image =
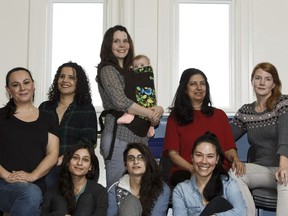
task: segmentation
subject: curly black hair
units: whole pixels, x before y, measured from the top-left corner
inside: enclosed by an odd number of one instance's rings
[[[71,67],[75,73],[77,82],[76,83],[76,87],[74,101],[79,105],[91,104],[92,102],[90,83],[85,71],[81,66],[74,62],[69,61],[69,62],[62,64],[58,69],[54,77],[53,83],[52,84],[49,89],[48,95],[49,101],[54,101],[58,102],[60,99],[60,94],[61,94],[58,88],[58,80],[60,76],[61,71],[63,67]]]
[[[123,153],[123,156],[125,165],[126,165],[128,153],[131,149],[137,149],[144,156],[146,164],[146,170],[144,174],[141,179],[140,197],[140,201],[142,206],[142,216],[146,216],[151,215],[152,210],[157,199],[160,194],[162,193],[163,189],[163,182],[159,165],[158,164],[151,151],[147,145],[140,143],[128,143],[127,147]],[[126,170],[125,174],[128,174],[128,171]]]
[[[202,104],[201,111],[204,115],[209,116],[213,115],[213,110],[212,103],[210,97],[210,88],[207,77],[206,76],[201,70],[193,68],[188,68],[183,72],[181,76],[179,85],[177,90],[173,101],[171,106],[169,108],[173,117],[174,117],[177,122],[181,125],[186,125],[193,122],[194,120],[194,115],[193,111],[194,109],[191,103],[191,101],[186,92],[187,90],[187,85],[190,79],[193,75],[199,74],[204,78],[206,85],[206,94]]]

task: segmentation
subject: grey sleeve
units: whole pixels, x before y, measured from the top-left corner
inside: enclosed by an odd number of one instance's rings
[[[287,112],[285,113],[281,113],[283,114],[279,115],[278,129],[278,146],[277,155],[283,155],[287,157],[288,159],[288,114]]]
[[[126,97],[124,90],[125,85],[124,80],[124,79],[120,73],[112,66],[106,66],[101,69],[100,77],[102,85],[102,86],[107,97],[107,100],[109,100],[115,110],[126,112],[130,108],[133,103],[133,101]]]

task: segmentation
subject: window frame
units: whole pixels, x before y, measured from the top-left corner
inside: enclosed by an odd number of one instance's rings
[[[229,93],[230,91],[229,99],[229,103],[228,107],[224,107],[218,106],[218,108],[220,108],[224,110],[229,111],[235,110],[236,106],[235,96],[236,94],[236,87],[235,83],[236,73],[235,66],[236,52],[235,47],[236,49],[235,43],[236,39],[235,38],[235,25],[236,21],[235,4],[235,0],[177,0],[176,12],[177,22],[178,24],[179,22],[179,5],[182,4],[227,4],[229,7],[229,72]],[[178,38],[179,32],[179,25],[176,25],[175,28],[176,29],[175,33],[176,33],[175,37],[177,40],[176,44],[174,44],[176,53],[177,53],[177,56],[174,67],[174,71],[179,68],[179,36]],[[178,85],[178,81],[176,87],[174,82],[174,92],[176,92]],[[175,80],[180,79],[177,77],[175,77],[174,81]],[[212,102],[216,100],[212,98]],[[182,72],[183,71],[179,71],[180,75]],[[179,74],[174,74],[178,75],[179,77]]]
[[[52,50],[53,28],[53,18],[54,20],[53,14],[53,10],[54,4],[63,3],[72,3],[70,4],[76,3],[80,4],[93,3],[98,3],[102,4],[103,10],[103,30],[103,35],[104,33],[104,26],[105,22],[104,18],[105,12],[105,4],[104,0],[50,0],[50,6],[49,4],[50,13],[49,20],[51,21],[49,24],[49,28],[51,29],[49,32],[49,41],[48,45],[49,53],[49,61],[48,63],[50,68],[52,68],[53,59],[52,54],[53,54]],[[95,88],[91,87],[97,85],[95,82],[96,72],[94,75],[90,76],[89,71],[86,70],[87,76],[88,76],[91,88],[92,97],[93,103],[97,111],[98,110],[102,110],[102,106],[98,104],[96,104],[95,99],[96,97],[99,101],[100,96],[97,88],[95,93]],[[52,72],[52,70],[51,69],[50,78],[50,83],[54,82],[53,81],[53,78],[55,74],[55,69],[54,67]],[[95,67],[99,63],[100,59],[97,61],[95,61],[94,65]],[[99,56],[100,50],[98,50],[96,55]],[[85,65],[80,65],[84,67],[85,70]],[[59,65],[55,68],[58,69],[57,68]]]
[[[157,36],[157,41],[154,46],[147,50],[152,54],[155,66],[157,72],[155,78],[157,90],[158,102],[165,110],[168,114],[168,108],[171,104],[179,82],[177,73],[177,36],[176,32],[177,22],[177,6],[180,0],[158,0],[156,5],[153,0],[146,0],[155,6],[153,13],[157,11],[157,22],[148,19],[147,26],[153,25],[153,36]],[[253,66],[253,58],[252,51],[253,49],[252,38],[253,27],[251,24],[253,16],[252,3],[250,0],[233,0],[235,13],[234,33],[235,40],[233,43],[235,55],[232,67],[234,74],[232,85],[235,92],[231,96],[234,102],[229,109],[223,109],[228,113],[234,113],[241,105],[254,99],[253,91],[250,80],[250,73]],[[36,85],[35,105],[38,105],[47,98],[48,89],[50,85],[51,61],[48,45],[51,39],[49,35],[51,31],[51,0],[30,0],[29,7],[30,14],[29,19],[28,66],[33,73],[34,79],[37,80]],[[104,1],[104,31],[109,27],[118,24],[124,24],[129,30],[131,35],[138,44],[145,48],[150,45],[149,41],[143,39],[139,40],[138,34],[139,27],[135,27],[136,24],[135,19],[137,14],[134,13],[137,4],[140,2],[116,0],[108,1]],[[140,3],[140,7],[148,4]],[[202,3],[207,0],[201,0]],[[211,0],[206,2],[215,2]],[[103,107],[97,107],[99,110]],[[152,17],[156,18],[156,15]]]

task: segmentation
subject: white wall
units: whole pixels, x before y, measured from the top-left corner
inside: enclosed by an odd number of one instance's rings
[[[5,77],[7,72],[11,69],[17,66],[28,67],[28,52],[29,12],[29,0],[0,0],[0,78],[0,106],[7,102],[8,98],[6,97],[5,82]]]
[[[286,83],[288,76],[288,65],[286,61],[288,54],[288,29],[285,22],[288,18],[288,0],[235,0],[237,17],[235,25],[236,31],[236,46],[237,52],[236,65],[237,77],[235,85],[242,86],[242,93],[236,96],[237,106],[253,100],[249,75],[254,65],[261,61],[269,61],[277,66],[283,85],[283,93],[288,93],[288,87]],[[47,88],[45,81],[50,69],[48,62],[46,46],[47,38],[47,17],[50,12],[46,10],[50,0],[0,0],[0,74],[2,78],[0,82],[0,107],[8,101],[5,92],[5,78],[7,71],[16,66],[28,67],[32,72],[36,83],[36,93],[35,106],[46,98]],[[168,77],[173,78],[173,58],[174,50],[172,50],[173,34],[173,18],[175,0],[107,0],[107,10],[112,13],[107,13],[107,28],[118,23],[126,26],[134,40],[136,53],[144,53],[151,57],[152,64],[156,69],[156,76],[157,90],[161,96],[158,103],[165,107],[170,104],[176,87],[165,81]]]
[[[287,26],[288,14],[288,0],[253,0],[251,4],[252,14],[253,15],[251,24],[253,32],[251,32],[253,41],[252,42],[252,60],[253,64],[258,62],[265,61],[269,61],[273,63],[277,68],[279,72],[283,87],[283,93],[288,93],[288,66],[287,62],[288,52],[288,30]]]

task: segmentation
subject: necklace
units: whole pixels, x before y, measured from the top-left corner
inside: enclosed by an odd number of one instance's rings
[[[62,105],[59,101],[58,106],[58,107],[64,110],[66,110],[69,106],[70,105],[66,106]]]

